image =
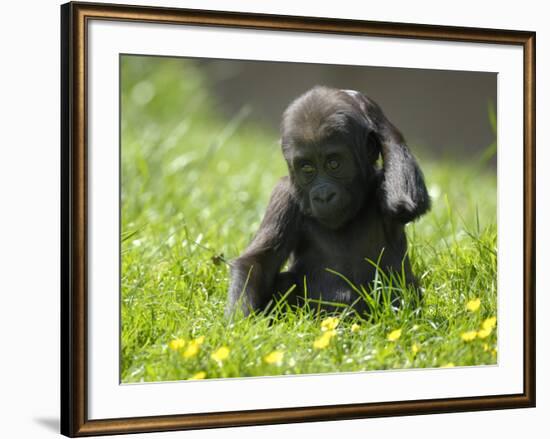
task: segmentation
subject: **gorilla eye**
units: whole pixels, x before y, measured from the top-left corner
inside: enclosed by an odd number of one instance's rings
[[[315,172],[315,168],[310,164],[303,164],[301,167],[301,169],[304,173],[309,174],[311,174]]]
[[[328,167],[332,170],[337,170],[340,165],[340,164],[337,160],[333,159],[332,159],[328,161]]]

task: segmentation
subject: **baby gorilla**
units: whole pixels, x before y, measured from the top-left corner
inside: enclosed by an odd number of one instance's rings
[[[410,268],[404,225],[429,210],[430,202],[422,173],[415,159],[409,151],[401,134],[389,121],[375,102],[359,92],[321,87],[315,87],[292,102],[283,115],[282,126],[282,149],[290,175],[281,179],[274,189],[260,228],[245,252],[231,263],[231,284],[228,295],[228,315],[240,309],[244,314],[263,309],[274,299],[293,288],[285,299],[298,306],[306,297],[317,301],[353,305],[359,312],[366,311],[366,304],[340,274],[356,286],[369,287],[376,275],[376,267],[366,260],[375,261],[382,271],[403,273],[408,284],[417,284]],[[281,273],[281,268],[287,261],[289,270]],[[376,166],[380,155],[383,167]],[[333,309],[331,305],[324,305],[325,310]]]

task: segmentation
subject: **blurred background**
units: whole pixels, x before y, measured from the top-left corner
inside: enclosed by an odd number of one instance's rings
[[[308,64],[255,61],[193,59],[171,59],[156,57],[130,57],[127,61],[142,66],[144,83],[136,90],[137,102],[153,100],[157,91],[151,82],[147,83],[147,64],[169,63],[176,67],[180,63],[182,75],[181,80],[196,83],[197,78],[191,78],[185,73],[191,63],[200,76],[201,86],[205,87],[214,101],[220,116],[230,119],[238,114],[249,123],[261,127],[273,136],[277,136],[282,112],[292,100],[316,84],[361,91],[379,103],[388,117],[402,132],[410,145],[428,152],[433,156],[469,160],[488,153],[487,149],[490,145],[491,163],[496,164],[496,127],[497,73],[413,69],[378,67]]]
[[[488,111],[494,111],[497,97],[496,73],[331,65],[222,60],[201,60],[197,63],[205,75],[212,92],[218,99],[223,112],[228,116],[247,105],[252,110],[250,118],[274,131],[278,130],[281,114],[290,101],[314,85],[323,85],[361,91],[379,103],[389,118],[403,133],[408,141],[434,153],[455,156],[479,152],[495,141],[495,134],[488,117]]]

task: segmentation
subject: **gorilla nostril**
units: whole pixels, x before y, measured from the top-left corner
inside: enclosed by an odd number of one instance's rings
[[[336,191],[331,191],[323,190],[316,193],[313,197],[313,201],[320,204],[327,204],[331,202],[336,196]]]

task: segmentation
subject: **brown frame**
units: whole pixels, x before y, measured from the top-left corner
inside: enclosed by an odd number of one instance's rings
[[[533,32],[318,18],[180,9],[85,3],[69,3],[61,6],[61,256],[61,432],[69,437],[82,436],[253,425],[331,420],[527,407],[535,407],[535,36]],[[87,59],[87,24],[89,19],[145,22],[313,32],[517,45],[522,46],[524,53],[524,286],[524,391],[520,394],[425,400],[229,412],[92,420],[87,419],[87,145],[86,137],[87,91],[86,65]]]

